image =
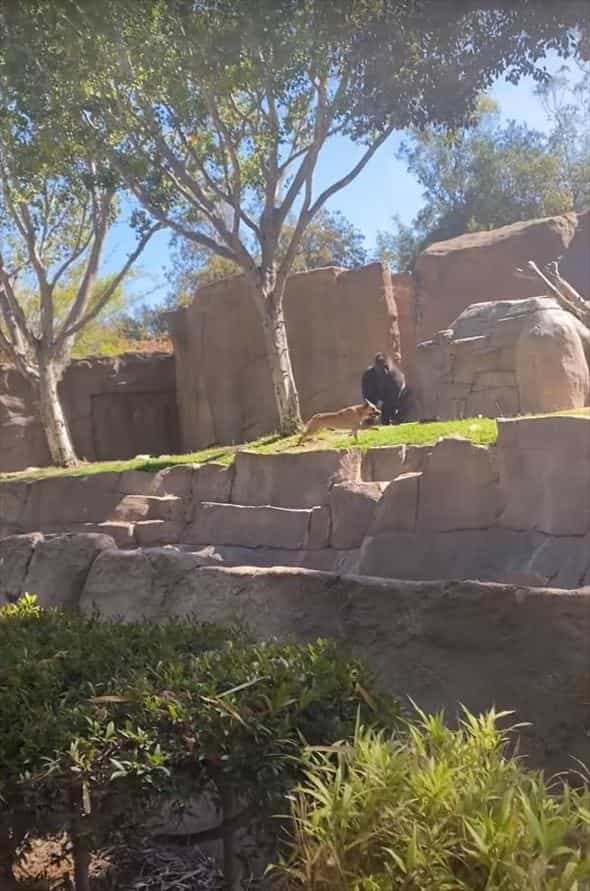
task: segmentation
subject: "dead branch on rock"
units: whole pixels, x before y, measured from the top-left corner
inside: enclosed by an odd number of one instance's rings
[[[528,260],[527,265],[527,271],[520,269],[515,270],[520,277],[528,279],[539,278],[544,284],[549,292],[565,310],[572,314],[587,327],[590,328],[590,301],[581,296],[578,292],[560,273],[557,261],[550,262],[541,269],[534,261]]]

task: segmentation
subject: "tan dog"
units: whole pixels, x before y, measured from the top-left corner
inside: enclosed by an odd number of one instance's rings
[[[306,424],[297,445],[300,445],[309,437],[323,429],[348,429],[356,441],[358,437],[358,431],[365,420],[377,418],[382,413],[369,399],[360,404],[348,407],[339,411],[315,414]]]

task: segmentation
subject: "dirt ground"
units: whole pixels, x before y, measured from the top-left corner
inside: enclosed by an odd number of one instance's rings
[[[222,886],[220,874],[214,863],[197,848],[177,845],[155,846],[146,843],[135,847],[118,847],[105,850],[93,857],[91,871],[93,891],[218,891]],[[18,869],[19,891],[72,891],[72,863],[64,839],[60,837],[35,841],[30,851],[24,858]]]

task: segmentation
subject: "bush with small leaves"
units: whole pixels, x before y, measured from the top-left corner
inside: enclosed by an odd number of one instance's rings
[[[215,788],[223,811],[219,832],[227,848],[226,869],[231,873],[233,829],[245,822],[286,808],[280,803],[301,775],[300,751],[304,745],[324,745],[351,736],[358,715],[390,726],[397,718],[397,706],[373,692],[370,678],[362,665],[339,654],[332,644],[321,641],[305,646],[254,643],[240,630],[219,628],[189,620],[157,625],[104,623],[39,608],[32,597],[0,610],[0,877],[9,888],[15,859],[31,836],[66,830],[72,840],[77,891],[87,889],[90,851],[114,837],[129,837],[167,802],[179,808]]]

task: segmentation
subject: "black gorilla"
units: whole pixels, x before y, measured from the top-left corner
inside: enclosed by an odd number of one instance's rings
[[[400,423],[404,420],[409,408],[410,393],[405,385],[405,378],[400,368],[393,362],[390,366],[382,353],[378,353],[375,357],[374,364],[366,369],[362,377],[361,387],[363,399],[368,399],[381,408],[382,416],[382,424],[387,425]]]

